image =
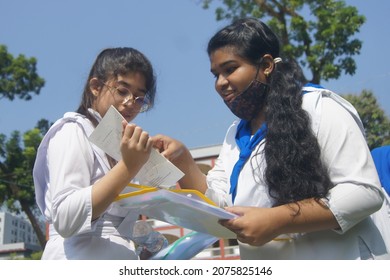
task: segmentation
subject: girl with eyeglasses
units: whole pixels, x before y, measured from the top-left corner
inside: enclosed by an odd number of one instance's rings
[[[113,201],[134,177],[149,157],[152,147],[152,142],[147,132],[134,124],[129,124],[138,114],[151,108],[155,97],[156,87],[156,80],[151,62],[140,52],[132,48],[110,48],[102,51],[97,57],[91,69],[84,88],[80,105],[76,112],[68,112],[52,126],[40,144],[33,172],[37,203],[49,226],[49,237],[41,259],[138,259],[134,244],[131,240],[131,229],[139,217],[138,213],[117,206]],[[123,123],[124,130],[120,148],[123,160],[116,162],[89,141],[88,137],[109,109],[112,104],[127,121]]]
[[[163,134],[155,136],[153,141],[163,154],[186,174],[179,182],[182,188],[196,188],[222,207],[238,215],[235,219],[220,221],[222,225],[236,233],[242,259],[390,259],[390,221],[377,173],[365,139],[363,126],[355,109],[345,99],[318,85],[307,83],[299,66],[292,61],[282,58],[278,39],[268,26],[256,19],[240,19],[220,30],[210,39],[207,50],[210,60],[211,72],[215,77],[215,88],[223,101],[238,118],[228,129],[216,164],[206,176],[200,171],[184,144]]]

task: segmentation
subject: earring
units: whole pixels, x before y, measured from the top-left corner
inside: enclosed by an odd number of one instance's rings
[[[266,77],[267,79],[270,73],[268,72],[270,71],[265,71],[264,74]]]

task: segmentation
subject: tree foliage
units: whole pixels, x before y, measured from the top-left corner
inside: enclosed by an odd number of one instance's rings
[[[368,145],[371,150],[377,147],[386,145],[390,145],[390,121],[383,110],[380,108],[374,95],[371,91],[363,90],[361,94],[357,95],[349,94],[343,97],[348,100],[355,107],[359,114],[365,128],[366,132],[366,137]]]
[[[14,58],[12,54],[8,53],[7,47],[3,45],[0,45],[0,99],[5,98],[13,100],[17,97],[23,100],[30,100],[32,97],[32,93],[39,94],[41,89],[44,85],[44,79],[40,77],[37,73],[36,65],[37,61],[34,57],[27,58],[23,55]]]
[[[50,123],[46,120],[40,120],[36,128],[29,131],[22,136],[19,131],[14,131],[8,140],[4,134],[0,134],[0,205],[6,205],[11,212],[24,212],[30,221],[36,233],[42,247],[44,247],[46,240],[45,236],[41,229],[37,220],[38,211],[35,200],[35,195],[32,174],[33,165],[35,161],[37,148],[41,141],[43,134],[48,130]],[[29,101],[34,93],[38,95],[45,82],[43,78],[38,75],[36,66],[37,62],[35,58],[26,58],[23,54],[16,57],[9,53],[6,46],[0,44],[0,99],[5,98],[12,101],[16,98]]]
[[[42,139],[42,133],[38,127],[28,131],[21,137],[20,132],[14,131],[8,140],[4,134],[0,134],[0,205],[6,205],[10,211],[18,213],[22,211],[27,215],[36,233],[42,247],[44,247],[46,240],[45,236],[41,229],[37,220],[38,210],[36,205],[32,171],[36,156],[37,149]]]
[[[352,56],[359,54],[363,43],[353,36],[358,33],[361,26],[365,21],[365,17],[359,14],[356,8],[351,6],[346,6],[344,1],[332,0],[217,0],[222,3],[222,7],[216,8],[216,20],[232,20],[242,17],[255,17],[264,20],[278,36],[282,46],[282,57],[295,60],[312,73],[311,82],[319,83],[323,80],[337,79],[343,74],[353,75],[356,70],[356,64]],[[203,0],[203,6],[206,10],[214,0]]]

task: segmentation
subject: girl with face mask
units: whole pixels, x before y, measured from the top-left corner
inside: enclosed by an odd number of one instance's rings
[[[215,89],[229,108],[239,119],[229,127],[218,159],[213,169],[205,176],[200,172],[186,147],[180,142],[163,135],[154,136],[154,142],[161,152],[186,174],[180,181],[181,188],[196,188],[223,207],[240,217],[220,222],[237,235],[242,259],[390,259],[389,217],[386,213],[384,198],[374,164],[365,140],[364,129],[357,113],[350,103],[334,93],[317,85],[307,83],[300,67],[292,61],[281,58],[279,42],[274,33],[263,23],[255,19],[241,19],[217,32],[209,41],[208,50],[212,72],[215,77]]]

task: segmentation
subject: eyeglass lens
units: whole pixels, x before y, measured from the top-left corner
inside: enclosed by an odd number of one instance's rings
[[[119,96],[123,99],[122,104],[124,105],[129,103],[130,102],[136,106],[138,109],[139,107],[140,112],[143,112],[147,110],[149,106],[149,103],[146,97],[138,96],[139,97],[134,97],[133,93],[127,88],[119,86],[120,87],[115,88]]]

